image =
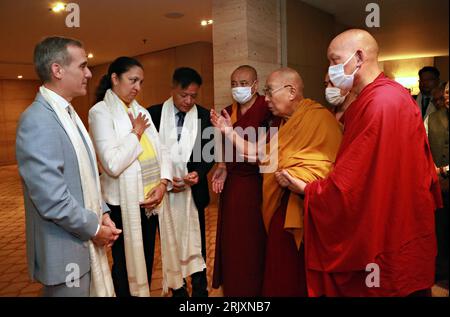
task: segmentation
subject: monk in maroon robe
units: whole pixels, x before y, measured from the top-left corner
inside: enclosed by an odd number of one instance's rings
[[[297,186],[297,192],[305,194],[304,236],[307,283],[309,296],[405,296],[427,295],[434,281],[434,264],[436,253],[436,241],[434,227],[434,209],[441,204],[440,191],[429,146],[422,121],[420,112],[406,89],[399,84],[387,78],[378,68],[378,46],[375,40],[368,32],[361,30],[349,30],[335,37],[328,48],[329,73],[334,85],[342,89],[351,88],[358,96],[345,112],[341,120],[345,125],[342,143],[336,159],[334,168],[327,178],[306,184],[285,174],[286,178]]]
[[[261,292],[264,266],[266,236],[261,213],[262,193],[262,178],[257,164],[246,162],[236,162],[236,156],[233,162],[226,162],[226,180],[222,188],[219,180],[224,172],[225,165],[220,165],[213,176],[213,190],[221,193],[219,203],[219,214],[218,218],[213,281],[213,287],[218,289],[221,285],[225,296],[261,296]],[[231,117],[234,128],[239,127],[243,129],[263,127],[268,126],[272,116],[263,96],[257,95],[258,86],[256,70],[250,66],[245,65],[237,68],[231,75],[232,94],[235,102],[225,109]]]

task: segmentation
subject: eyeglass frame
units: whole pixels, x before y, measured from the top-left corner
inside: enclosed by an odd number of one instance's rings
[[[293,86],[289,84],[288,84],[275,89],[270,88],[266,87],[263,90],[264,94],[270,98],[274,97],[273,96],[273,93],[281,90],[285,88],[289,87],[293,88]]]

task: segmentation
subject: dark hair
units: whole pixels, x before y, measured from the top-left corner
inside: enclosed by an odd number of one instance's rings
[[[433,74],[435,79],[439,79],[440,77],[440,72],[436,67],[430,66],[426,66],[421,69],[420,69],[418,74],[420,78],[424,72],[429,72]]]
[[[129,57],[122,56],[113,61],[110,65],[108,69],[108,73],[102,77],[99,84],[96,89],[96,99],[95,103],[103,100],[107,90],[112,87],[111,75],[115,73],[119,77],[124,73],[125,73],[133,67],[137,66],[143,69],[142,64],[137,60],[133,58]]]
[[[71,57],[67,50],[67,46],[74,46],[82,48],[82,45],[80,41],[74,39],[62,37],[48,37],[43,40],[37,44],[34,50],[34,62],[35,70],[37,74],[41,81],[45,83],[51,81],[52,77],[51,68],[52,63],[57,63],[63,66],[69,65],[71,62]]]
[[[174,72],[172,79],[172,82],[174,86],[176,86],[180,85],[182,89],[183,89],[187,88],[190,84],[194,83],[201,87],[202,83],[202,79],[201,77],[196,70],[186,67],[180,67],[182,68],[177,68]]]

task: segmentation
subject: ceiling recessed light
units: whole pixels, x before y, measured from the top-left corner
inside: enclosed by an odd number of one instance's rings
[[[18,79],[22,79],[24,77],[22,75],[18,75],[17,77]]]
[[[170,13],[166,13],[164,16],[171,19],[178,19],[184,17],[184,14],[179,12],[168,12]]]
[[[211,20],[202,20],[201,23],[202,26],[205,26],[213,24],[213,20],[209,19]]]
[[[57,3],[52,6],[51,11],[55,12],[56,13],[60,12],[64,10],[65,10],[65,4],[60,2]]]
[[[90,53],[86,56],[90,59],[91,59],[95,56],[91,53]]]

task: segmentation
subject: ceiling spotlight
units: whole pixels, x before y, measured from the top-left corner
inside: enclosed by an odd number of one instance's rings
[[[201,23],[202,26],[205,26],[213,24],[213,20],[209,19],[211,20],[202,20]]]
[[[91,53],[90,53],[86,56],[90,59],[91,59],[95,56]]]
[[[22,75],[18,75],[17,77],[18,79],[22,79],[24,77]]]
[[[55,12],[56,13],[60,12],[64,10],[65,10],[65,4],[60,2],[57,3],[52,6],[51,11]]]

